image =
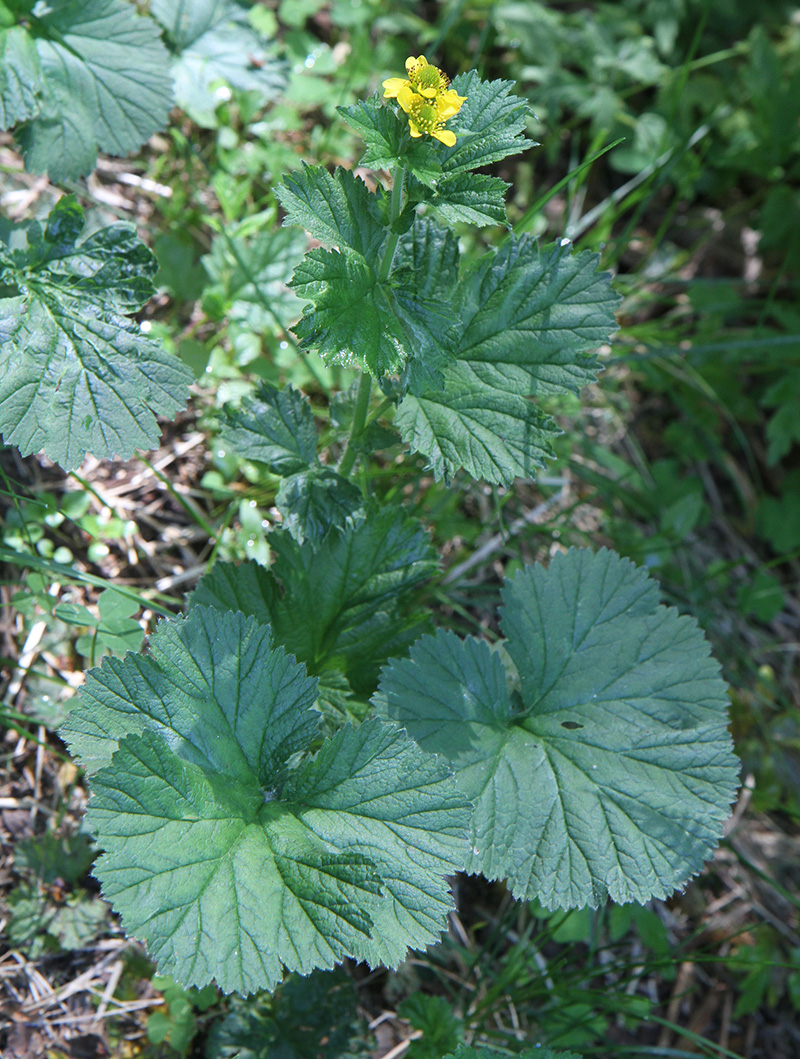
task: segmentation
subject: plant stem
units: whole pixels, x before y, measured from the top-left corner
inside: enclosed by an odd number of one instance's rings
[[[350,475],[357,456],[355,443],[365,429],[369,407],[372,379],[368,372],[363,372],[359,382],[353,419],[346,448],[338,467],[339,473],[346,477]],[[393,172],[393,183],[390,204],[390,226],[388,238],[378,270],[378,282],[383,283],[388,279],[400,234],[393,231],[392,227],[399,217],[402,206],[402,195],[405,173],[405,167],[396,167]],[[385,409],[386,401],[380,406],[381,412]],[[373,416],[370,421],[377,417]]]
[[[405,175],[405,167],[396,167],[393,171],[393,183],[390,202],[390,229],[388,239],[380,265],[378,273],[378,283],[384,283],[389,275],[395,252],[399,239],[399,233],[393,231],[392,227],[400,216],[402,204],[402,193]]]
[[[345,477],[349,476],[355,462],[356,454],[355,442],[363,432],[366,422],[370,396],[372,379],[368,372],[363,372],[360,377],[354,413],[348,442],[338,468],[339,473]]]

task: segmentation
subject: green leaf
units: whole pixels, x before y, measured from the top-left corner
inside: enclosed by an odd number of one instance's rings
[[[303,317],[293,330],[303,345],[316,347],[326,362],[360,367],[375,376],[398,371],[408,358],[407,341],[389,285],[379,283],[373,270],[360,255],[316,249],[308,253],[296,269],[291,286],[301,297],[314,302],[305,308]]]
[[[72,197],[60,200],[51,212],[45,233],[36,221],[23,224],[6,235],[0,230],[0,280],[20,293],[0,300],[0,424],[6,444],[16,444],[24,455],[41,449],[67,469],[77,466],[88,450],[99,457],[130,456],[137,447],[152,448],[161,436],[155,414],[172,416],[184,406],[193,374],[180,361],[143,335],[137,325],[120,314],[139,307],[149,295],[156,263],[129,226],[118,224],[102,230],[80,243],[76,242],[83,225],[82,213]]]
[[[215,980],[223,991],[246,993],[277,985],[285,967],[307,973],[316,966],[328,967],[355,947],[371,923],[360,907],[380,886],[364,856],[331,852],[331,845],[317,840],[299,820],[299,807],[263,801],[255,775],[248,784],[235,784],[221,771],[182,760],[155,731],[123,739],[110,767],[96,773],[87,820],[105,851],[94,868],[105,895],[122,917],[126,932],[143,938],[161,973],[169,973],[184,985],[203,986]]]
[[[317,463],[317,435],[313,412],[308,400],[290,384],[280,391],[264,381],[253,395],[245,398],[238,409],[225,408],[219,436],[227,449],[244,458],[264,462],[276,475],[292,475],[305,470]]]
[[[511,237],[496,253],[486,255],[460,283],[460,330],[451,338],[455,360],[441,369],[445,386],[415,385],[399,405],[394,423],[411,447],[428,456],[437,479],[463,468],[474,477],[507,484],[516,476],[528,477],[553,453],[551,441],[559,432],[556,424],[531,401],[533,396],[577,391],[594,377],[598,362],[588,351],[606,341],[616,327],[613,312],[618,300],[606,273],[597,274],[597,256],[588,251],[572,254],[562,247],[540,249],[535,240]]]
[[[363,496],[358,488],[330,467],[315,466],[284,479],[281,483],[274,503],[283,518],[283,526],[301,545],[306,539],[321,540],[332,528],[342,528],[348,519],[363,511]]]
[[[377,193],[370,192],[365,183],[348,170],[337,168],[332,175],[324,167],[304,165],[302,170],[286,176],[274,190],[286,213],[284,224],[298,224],[323,243],[353,250],[369,263],[376,259],[387,237],[382,211],[385,207],[386,195],[381,188]]]
[[[160,622],[150,640],[150,655],[128,654],[122,659],[105,659],[101,667],[91,670],[62,731],[89,773],[108,765],[120,739],[147,729],[165,735],[173,749],[187,760],[216,768],[244,781],[256,774],[275,772],[291,754],[305,747],[318,731],[319,717],[311,711],[317,686],[281,647],[273,647],[271,629],[239,614],[221,614],[207,608],[196,608],[188,618]],[[233,724],[231,737],[242,750],[218,743],[218,738]],[[263,723],[270,723],[270,741],[263,742]],[[197,730],[196,717],[203,717],[203,732]]]
[[[499,80],[482,81],[475,70],[455,77],[451,86],[458,94],[467,97],[460,110],[446,125],[457,137],[455,146],[442,148],[439,153],[445,175],[468,171],[497,161],[511,155],[520,153],[537,144],[523,135],[527,122],[532,115],[526,100],[511,94],[515,82]]]
[[[426,202],[436,210],[447,224],[467,223],[482,226],[499,224],[508,227],[505,202],[505,196],[510,185],[501,179],[481,174],[459,172],[439,180],[434,191],[412,187],[411,192],[415,200]]]
[[[392,655],[404,653],[420,633],[421,616],[404,613],[410,594],[433,575],[438,565],[427,534],[416,520],[401,520],[393,509],[386,508],[371,517],[350,521],[342,530],[334,530],[321,541],[301,544],[284,532],[269,535],[275,559],[269,571],[253,562],[240,565],[218,562],[201,581],[189,604],[213,606],[223,610],[239,610],[271,625],[277,641],[285,645],[317,675],[327,669],[344,671],[355,690],[373,689],[381,662]]]
[[[274,332],[276,327],[286,330],[300,317],[303,302],[287,287],[294,269],[306,250],[306,240],[302,233],[285,229],[273,231],[260,231],[249,237],[229,232],[215,236],[209,254],[203,257],[202,264],[212,283],[204,289],[204,304],[220,306],[217,316],[227,315],[231,321],[244,325],[254,333]]]
[[[373,923],[369,941],[360,940],[353,954],[374,966],[379,962],[395,968],[406,955],[407,948],[438,942],[453,902],[444,875],[464,867],[470,806],[453,781],[449,768],[432,755],[425,754],[404,732],[371,717],[356,728],[347,725],[324,743],[315,759],[303,763],[287,778],[286,795],[304,807],[302,822],[326,844],[340,842],[342,833],[375,864],[383,885],[383,893],[366,904]]]
[[[375,271],[361,256],[351,252],[311,250],[297,268],[291,287],[313,302],[294,330],[304,344],[316,346],[325,360],[357,366],[377,376],[398,371],[413,359],[415,372],[436,386],[440,365],[448,356],[444,345],[456,319],[450,293],[456,281],[457,246],[451,234],[427,221],[419,219],[402,238],[394,269],[386,282],[379,283]]]
[[[392,663],[381,680],[382,710],[405,726],[422,747],[451,759],[461,788],[475,803],[471,871],[508,880],[515,897],[540,900],[547,907],[596,907],[609,896],[618,903],[664,897],[698,871],[717,842],[737,785],[738,766],[726,728],[727,691],[696,622],[658,604],[658,586],[628,561],[603,549],[598,554],[574,549],[555,558],[547,570],[538,565],[519,572],[503,591],[504,651],[492,651],[485,642],[440,632],[417,643],[408,660]]]
[[[88,872],[94,859],[94,852],[86,835],[79,832],[71,834],[57,835],[52,832],[47,832],[33,838],[23,839],[17,842],[14,851],[14,868],[17,873],[29,872],[37,876],[44,885],[52,885],[59,878],[71,885],[80,881]]]
[[[18,135],[29,170],[47,173],[54,182],[82,177],[95,165],[98,150],[114,155],[126,155],[165,125],[172,102],[172,84],[167,72],[168,56],[153,20],[137,14],[133,6],[118,0],[57,0],[30,22],[41,69],[40,108]]]
[[[272,646],[270,629],[243,615],[195,607],[188,618],[162,622],[151,640],[151,655],[112,660],[91,673],[62,732],[94,774],[87,820],[104,852],[94,870],[129,933],[144,939],[161,972],[173,975],[181,984],[201,987],[215,980],[224,991],[249,992],[277,985],[285,969],[306,973],[349,956],[376,964],[402,960],[409,945],[419,947],[438,938],[451,902],[444,876],[463,865],[468,808],[446,765],[420,750],[401,730],[376,720],[341,730],[310,757],[321,718],[312,708],[316,682],[281,648]]]
[[[464,1035],[464,1024],[454,1013],[451,1002],[440,996],[430,996],[417,991],[404,999],[398,1006],[398,1015],[410,1023],[413,1028],[422,1032],[422,1038],[411,1042],[407,1053],[410,1059],[437,1059],[456,1048]]]
[[[357,995],[351,979],[342,969],[330,972],[317,971],[304,978],[292,977],[271,996],[244,1001],[235,999],[227,1016],[213,1024],[206,1047],[207,1059],[305,1059],[338,1059],[345,1056],[353,1059],[370,1054],[367,1026],[357,1013]]]
[[[393,107],[380,103],[376,97],[367,101],[359,101],[354,105],[336,107],[343,119],[364,139],[366,149],[358,164],[376,170],[403,167],[426,187],[434,188],[442,174],[442,167],[432,143],[424,138],[411,138],[406,117],[397,113]]]
[[[22,26],[13,26],[0,31],[0,129],[7,130],[17,123],[25,121],[33,117],[39,109],[38,90],[42,75],[38,55],[32,39]]]
[[[248,20],[248,8],[231,0],[192,0],[191,4],[177,0],[152,0],[149,11],[166,29],[171,46],[176,55],[172,68],[176,101],[199,125],[217,127],[216,110],[223,98],[215,92],[221,81],[238,90],[257,92],[265,102],[275,97],[287,85],[287,64],[276,58],[274,47],[268,44]]]

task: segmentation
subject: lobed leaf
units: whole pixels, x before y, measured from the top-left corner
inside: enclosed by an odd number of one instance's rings
[[[505,202],[506,193],[510,185],[502,179],[482,174],[464,173],[459,172],[438,182],[434,193],[420,198],[429,203],[448,224],[466,223],[480,226],[493,225],[508,226]]]
[[[154,21],[138,14],[133,6],[118,0],[54,0],[31,20],[29,30],[35,43],[41,77],[36,86],[40,103],[18,135],[29,170],[47,173],[53,181],[76,179],[95,166],[98,151],[124,156],[165,125],[172,102],[172,84],[167,72],[168,56]],[[33,73],[35,67],[27,48],[26,69]]]
[[[234,409],[226,408],[220,428],[220,437],[224,445],[240,457],[264,462],[276,475],[290,475],[306,470],[317,461],[317,435],[313,412],[307,398],[289,384],[281,391],[263,381],[254,394],[243,399],[240,406]]]
[[[375,259],[388,236],[381,213],[385,197],[381,189],[377,194],[370,192],[365,183],[350,172],[340,167],[331,174],[322,166],[304,165],[302,170],[287,175],[276,188],[276,194],[286,213],[284,224],[300,224],[315,238],[326,244],[354,251],[367,261]]]
[[[195,607],[187,618],[161,622],[151,640],[151,656],[129,655],[91,672],[62,733],[93,773],[88,822],[104,852],[95,866],[105,894],[120,914],[127,931],[143,938],[160,969],[187,985],[204,986],[215,979],[225,992],[274,988],[286,969],[307,973],[346,957],[397,963],[411,947],[437,939],[451,903],[444,876],[464,864],[468,810],[447,766],[424,752],[399,729],[376,720],[339,731],[310,758],[321,716],[312,709],[317,683],[281,648],[272,645],[270,629],[243,615]]]
[[[212,606],[224,610],[238,610],[272,626],[275,639],[286,646],[317,675],[332,668],[342,670],[356,689],[373,689],[380,664],[393,653],[404,653],[420,633],[420,616],[403,611],[411,593],[436,571],[435,555],[428,536],[419,523],[413,519],[399,520],[395,511],[387,507],[373,516],[351,520],[341,530],[335,529],[322,540],[300,544],[286,533],[274,533],[269,537],[275,560],[269,570],[253,562],[240,565],[218,562],[201,580],[190,600],[190,606]]]
[[[501,625],[508,640],[495,652],[484,642],[443,632],[419,640],[407,660],[394,662],[383,672],[380,710],[405,726],[424,749],[449,756],[462,789],[474,802],[471,870],[495,878],[507,878],[515,897],[539,900],[548,907],[595,907],[609,896],[618,903],[664,897],[698,871],[716,843],[736,789],[738,768],[726,729],[727,695],[716,664],[695,621],[658,604],[657,588],[643,571],[611,552],[571,550],[544,567],[528,567],[505,585]]]
[[[528,120],[532,115],[526,100],[511,93],[515,82],[499,80],[483,81],[474,70],[455,77],[450,87],[466,99],[458,113],[447,124],[457,136],[455,145],[439,152],[444,175],[468,171],[500,160],[536,145],[523,134]]]
[[[607,340],[615,327],[613,311],[618,301],[606,274],[597,274],[597,256],[587,251],[572,255],[563,247],[540,249],[535,239],[513,237],[495,253],[487,255],[460,282],[460,330],[450,334],[455,359],[441,368],[443,387],[412,381],[412,389],[399,405],[394,423],[411,446],[428,457],[437,479],[463,468],[474,477],[507,484],[516,476],[532,477],[533,470],[552,454],[552,439],[559,433],[555,424],[530,398],[542,394],[576,391],[594,378],[597,361],[588,351]]]
[[[115,224],[78,243],[84,217],[74,198],[61,199],[51,211],[45,231],[36,221],[0,232],[0,280],[16,294],[0,299],[0,427],[6,444],[16,444],[24,455],[41,449],[67,469],[77,466],[89,450],[99,457],[130,456],[136,447],[155,447],[161,434],[155,414],[172,416],[185,404],[192,373],[176,358],[145,337],[135,324],[120,314],[138,308],[150,295],[155,264],[151,254],[128,225]]]

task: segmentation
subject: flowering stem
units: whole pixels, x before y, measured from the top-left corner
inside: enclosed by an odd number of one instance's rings
[[[399,239],[399,233],[392,231],[392,227],[400,216],[402,205],[402,193],[405,175],[405,167],[396,167],[393,171],[393,184],[390,203],[390,227],[389,236],[379,268],[378,279],[379,284],[385,282],[389,275],[395,252]]]
[[[338,467],[339,473],[345,477],[350,475],[356,459],[356,442],[365,429],[368,414],[372,380],[368,372],[363,372],[359,381],[353,418],[346,448]],[[377,279],[379,283],[385,282],[389,275],[400,234],[392,231],[392,227],[399,217],[402,207],[402,194],[405,175],[405,167],[397,167],[393,172],[393,184],[390,203],[390,226],[388,238],[379,267]],[[385,402],[380,407],[384,409]]]
[[[356,450],[355,443],[364,430],[368,411],[372,378],[367,372],[363,372],[360,377],[350,434],[345,451],[339,464],[338,471],[343,477],[348,477],[353,467],[356,457]]]

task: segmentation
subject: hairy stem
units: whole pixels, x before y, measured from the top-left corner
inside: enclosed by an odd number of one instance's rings
[[[363,372],[359,381],[354,414],[347,446],[340,462],[338,469],[339,473],[345,477],[349,476],[355,462],[356,454],[355,442],[364,430],[368,411],[372,379],[368,372]]]
[[[357,393],[354,414],[347,445],[338,467],[339,473],[347,478],[351,472],[356,459],[355,443],[365,429],[369,407],[372,378],[365,371],[361,376]],[[379,283],[385,282],[389,275],[400,234],[392,231],[392,227],[399,217],[402,207],[402,194],[405,175],[405,167],[397,167],[393,172],[393,184],[390,203],[390,226],[389,235],[379,267],[377,279]]]

